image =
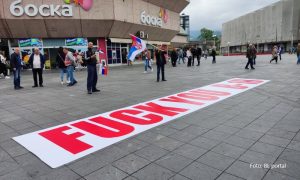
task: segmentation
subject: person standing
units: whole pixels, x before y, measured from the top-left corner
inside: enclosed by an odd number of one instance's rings
[[[74,76],[74,68],[76,67],[75,58],[72,53],[73,52],[70,52],[67,48],[63,48],[63,52],[65,53],[65,62],[64,60],[65,65],[67,68],[67,72],[70,79],[70,84],[69,82],[68,86],[74,86],[77,82]]]
[[[197,51],[195,47],[194,46],[191,50],[192,56],[192,61],[191,66],[194,66],[194,62],[196,57],[197,57]]]
[[[4,52],[0,52],[0,74],[3,73],[5,79],[10,79],[9,75],[8,77],[8,72],[7,63],[6,59],[4,55]]]
[[[176,48],[175,47],[171,53],[171,57],[172,65],[174,67],[176,67],[176,63],[178,58],[178,56]]]
[[[256,65],[257,51],[257,50],[253,44],[253,51],[254,55],[253,60],[253,65]]]
[[[14,53],[11,54],[10,64],[13,72],[14,78],[14,86],[15,90],[19,90],[24,88],[20,85],[21,81],[21,75],[22,61],[20,55],[20,50],[19,48],[15,48]]]
[[[212,64],[216,64],[216,53],[217,55],[216,51],[215,46],[212,50],[212,58],[213,56]]]
[[[162,48],[160,45],[156,51],[155,56],[156,54],[157,73],[157,82],[161,81],[160,80],[160,72],[162,75],[162,81],[168,81],[165,78],[165,73],[164,69],[165,71],[166,57],[166,52],[161,49]]]
[[[41,54],[39,49],[35,47],[34,52],[30,57],[29,59],[29,63],[32,69],[33,77],[34,81],[34,85],[31,87],[35,88],[38,87],[38,82],[37,78],[39,78],[39,86],[42,87],[43,87],[43,72],[45,61],[44,56]]]
[[[202,51],[201,47],[198,47],[196,52],[197,58],[197,62],[198,62],[197,66],[200,66],[200,63],[202,55]]]
[[[64,62],[65,60],[65,56],[66,56],[64,52],[63,53],[63,48],[61,47],[59,47],[58,52],[56,59],[56,62],[60,70],[60,74],[61,84],[64,85],[64,75],[65,73],[67,77],[66,82],[68,84],[70,83],[68,71],[67,73],[67,67],[66,67]]]
[[[178,64],[180,64],[181,59],[184,65],[185,64],[184,57],[184,53],[182,48],[180,48],[178,52]]]
[[[298,60],[297,61],[297,65],[299,65],[300,63],[300,42],[297,47],[297,56]]]
[[[283,50],[281,46],[279,46],[278,51],[278,55],[281,62],[282,59],[282,52]]]
[[[145,69],[144,73],[147,73],[148,71],[148,67],[153,73],[153,69],[150,65],[150,62],[151,58],[150,53],[148,49],[146,49],[142,54],[142,58],[144,62]]]
[[[249,64],[251,68],[253,71],[255,68],[253,66],[253,60],[255,55],[255,51],[253,46],[254,45],[250,44],[247,50],[247,52],[246,56],[248,59],[248,61],[246,65],[245,69],[249,69]]]
[[[191,67],[192,63],[192,55],[191,48],[189,48],[186,52],[188,60],[187,67]]]
[[[89,42],[88,46],[88,50],[87,51],[85,57],[86,60],[88,73],[87,78],[87,88],[88,94],[92,94],[94,92],[99,92],[101,91],[96,88],[98,79],[97,68],[97,57],[96,53],[93,49],[93,45],[94,46],[92,42]]]
[[[277,65],[278,61],[278,50],[277,46],[274,46],[272,52],[272,59],[270,61],[271,64],[275,59]]]

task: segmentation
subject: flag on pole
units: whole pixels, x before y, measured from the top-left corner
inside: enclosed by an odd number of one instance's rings
[[[132,39],[132,45],[128,55],[128,59],[132,61],[134,61],[137,55],[143,52],[146,48],[146,43],[141,39],[135,36],[130,34],[130,35]]]

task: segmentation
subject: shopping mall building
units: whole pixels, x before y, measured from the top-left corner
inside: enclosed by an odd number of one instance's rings
[[[166,45],[185,43],[188,39],[180,33],[180,12],[189,4],[189,0],[0,0],[0,48],[11,53],[14,47],[20,47],[22,52],[23,59],[32,52],[33,47],[39,47],[51,63],[55,62],[58,47],[62,46],[81,51],[86,51],[87,41],[92,41],[98,49],[104,52],[101,56],[102,59],[107,59],[109,64],[119,64],[126,63],[126,59],[122,56],[122,52],[128,52],[131,45],[130,34],[134,34],[146,40],[149,44]]]
[[[269,53],[274,45],[281,45],[285,51],[290,51],[292,44],[295,48],[297,44],[300,40],[300,0],[282,0],[280,1],[258,10],[242,16],[230,21],[223,24],[222,31],[222,40],[221,45],[223,54],[227,54],[229,49],[231,53],[236,53],[245,52],[248,43],[255,44],[258,48],[259,52],[265,53]]]

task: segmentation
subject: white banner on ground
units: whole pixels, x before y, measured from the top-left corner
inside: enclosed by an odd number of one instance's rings
[[[248,79],[235,78],[222,82],[168,96],[150,101],[127,107],[109,112],[78,120],[54,127],[12,138],[38,157],[52,168],[56,168],[66,164],[116,143],[155,127],[171,121],[228,98],[256,87],[268,82],[268,80]]]

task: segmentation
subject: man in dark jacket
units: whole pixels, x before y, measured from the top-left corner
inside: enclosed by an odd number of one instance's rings
[[[88,46],[88,50],[85,54],[85,59],[87,66],[88,73],[87,82],[87,88],[88,94],[92,94],[94,92],[99,92],[101,91],[96,88],[98,79],[97,68],[96,69],[97,61],[96,53],[93,49],[93,43],[91,42],[89,42]]]
[[[202,55],[202,49],[199,47],[198,47],[196,52],[197,58],[197,62],[198,62],[197,66],[200,66],[200,62]]]
[[[212,63],[212,64],[216,64],[216,55],[217,55],[215,47],[214,49],[213,47],[212,52],[211,54],[213,58]]]
[[[162,81],[166,81],[165,76],[165,72],[164,72],[166,61],[166,52],[160,48],[163,48],[160,46],[159,45],[158,49],[155,54],[156,56],[157,72],[157,82],[161,81],[160,80],[160,71],[162,74]]]
[[[191,51],[192,55],[192,61],[191,65],[194,66],[194,62],[196,57],[197,57],[197,51],[195,47],[193,47]]]
[[[38,87],[37,75],[39,78],[39,86],[42,87],[43,87],[43,68],[44,70],[45,59],[43,55],[41,54],[39,49],[37,48],[35,48],[34,51],[34,53],[30,56],[29,63],[32,69],[33,77],[34,81],[34,85],[31,87],[35,88]]]
[[[14,86],[15,90],[19,90],[24,88],[21,85],[20,87],[21,76],[20,78],[21,74],[22,62],[20,55],[20,50],[19,48],[15,48],[14,53],[11,54],[10,65],[13,72],[14,78]]]
[[[176,63],[178,58],[178,54],[176,49],[175,47],[171,53],[171,57],[172,65],[174,67],[176,67]]]
[[[251,69],[255,70],[253,69],[255,69],[253,66],[253,60],[256,55],[255,52],[254,48],[252,44],[250,44],[247,50],[247,52],[246,56],[248,59],[248,61],[246,65],[245,69],[250,69],[248,68],[250,64],[251,68]]]

